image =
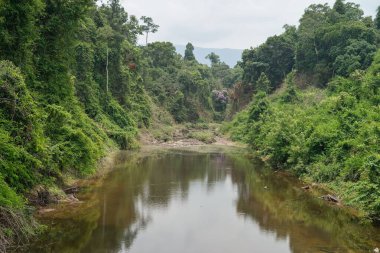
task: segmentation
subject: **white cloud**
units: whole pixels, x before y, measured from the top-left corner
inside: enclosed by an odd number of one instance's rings
[[[333,4],[335,0],[216,0],[121,0],[122,5],[124,6],[128,13],[138,16],[150,16],[160,27],[159,31],[155,34],[150,36],[150,41],[170,41],[176,44],[184,44],[191,41],[195,46],[221,48],[248,48],[251,46],[256,46],[265,41],[268,36],[281,33],[283,24],[296,25],[305,8],[314,3],[326,3]],[[366,15],[374,15],[377,7],[380,3],[375,0],[355,0],[355,2],[361,5],[364,10]]]

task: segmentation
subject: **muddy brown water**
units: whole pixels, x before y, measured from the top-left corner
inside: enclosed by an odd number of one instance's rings
[[[78,197],[83,203],[56,207],[56,211],[41,216],[40,220],[50,228],[27,252],[79,253],[122,252],[140,253],[151,252],[174,253],[198,252],[202,253],[245,252],[295,252],[372,252],[376,247],[380,247],[380,230],[368,225],[361,225],[343,208],[331,205],[301,189],[302,183],[296,179],[283,173],[276,173],[266,168],[259,162],[247,158],[242,150],[235,148],[199,147],[191,149],[150,149],[135,153],[121,152],[117,157],[117,164],[112,172],[101,182],[84,187]]]

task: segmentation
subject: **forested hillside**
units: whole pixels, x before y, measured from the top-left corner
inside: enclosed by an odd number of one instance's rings
[[[243,141],[249,144],[251,148],[275,168],[289,170],[306,181],[322,183],[337,193],[343,200],[345,204],[351,205],[362,210],[364,216],[378,220],[380,216],[380,97],[380,53],[379,49],[380,35],[380,7],[377,17],[374,21],[369,17],[364,17],[363,12],[358,5],[337,0],[332,8],[327,5],[311,5],[305,12],[298,27],[285,26],[285,33],[272,37],[259,47],[247,50],[243,54],[243,85],[248,90],[253,90],[253,97],[246,109],[237,115],[226,127],[233,139]]]
[[[207,57],[211,62],[211,67],[198,63],[194,55],[194,47],[190,42],[186,47],[184,58],[177,54],[174,46],[169,42],[154,42],[143,48],[142,53],[146,61],[143,70],[143,77],[146,89],[151,96],[154,102],[162,106],[169,111],[177,122],[191,122],[202,121],[209,122],[214,120],[221,121],[224,119],[228,99],[227,88],[232,87],[234,83],[240,80],[242,71],[238,66],[232,69],[223,62],[221,62],[219,56],[214,53],[209,54]]]
[[[150,118],[149,100],[144,91],[139,73],[129,68],[129,64],[137,58],[136,37],[139,31],[136,18],[128,16],[116,1],[107,6],[98,7],[91,1],[78,1],[74,4],[63,1],[36,1],[26,3],[4,2],[0,5],[1,21],[0,25],[1,85],[1,133],[2,137],[0,170],[2,180],[1,184],[7,191],[21,193],[40,183],[55,183],[62,173],[72,173],[77,176],[89,174],[95,170],[96,161],[111,147],[127,148],[134,146],[133,141],[138,125],[148,125]],[[20,198],[11,202],[7,196],[0,196],[1,204],[19,205],[23,202]]]
[[[141,29],[136,18],[127,14],[115,0],[108,5],[97,7],[93,1],[88,0],[74,1],[47,1],[35,0],[26,2],[1,1],[0,6],[0,133],[1,137],[0,154],[0,205],[4,208],[12,208],[22,217],[23,208],[26,201],[23,196],[37,185],[43,185],[47,187],[63,186],[62,176],[69,175],[80,177],[93,173],[96,169],[96,162],[112,148],[130,148],[134,146],[138,126],[149,125],[150,117],[149,99],[144,90],[140,74],[129,66],[137,60],[139,51],[136,45],[136,39]],[[2,208],[2,226],[6,226],[0,230],[0,242],[2,246],[13,239],[21,240],[25,234],[17,232],[21,224],[12,219],[12,212]],[[31,232],[24,229],[24,233]]]

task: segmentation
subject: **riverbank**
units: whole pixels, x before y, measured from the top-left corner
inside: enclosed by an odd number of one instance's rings
[[[281,89],[269,94],[262,92],[256,93],[248,107],[237,114],[231,122],[227,123],[225,129],[230,135],[232,139],[246,143],[273,168],[286,170],[305,181],[318,183],[332,190],[342,200],[345,205],[351,206],[361,211],[363,219],[368,219],[376,222],[380,222],[380,138],[379,129],[380,119],[379,94],[378,89],[380,65],[380,50],[369,69],[358,74],[346,78],[338,77],[332,80],[325,89],[321,89],[313,87],[301,87],[302,83],[297,78],[297,73],[290,74]]]
[[[136,153],[140,153],[141,157],[155,150],[169,150],[171,149],[186,150],[197,152],[209,152],[213,150],[227,150],[230,148],[236,148],[240,150],[247,150],[243,153],[250,159],[260,159],[269,169],[270,167],[265,156],[260,158],[259,154],[252,155],[247,148],[247,145],[237,142],[232,141],[219,133],[213,137],[214,142],[210,143],[203,142],[197,139],[187,138],[186,135],[177,135],[176,138],[169,141],[160,141],[147,138],[145,134],[140,135],[140,148],[135,151],[113,151],[107,156],[101,159],[98,164],[98,168],[96,173],[84,179],[76,179],[67,177],[65,183],[65,188],[55,191],[55,201],[48,202],[43,205],[36,205],[37,209],[37,217],[47,216],[61,208],[67,206],[74,206],[83,204],[82,200],[77,198],[77,193],[82,189],[90,186],[101,185],[104,179],[113,169],[116,165],[127,161],[128,154],[132,157],[136,157]],[[299,188],[308,193],[311,198],[322,198],[332,206],[337,206],[344,209],[353,216],[359,219],[363,219],[363,215],[356,209],[345,205],[341,198],[335,194],[334,190],[325,185],[309,180],[300,180],[298,186]],[[279,170],[272,169],[274,172],[285,177],[295,177],[292,173]],[[176,129],[183,129],[184,126],[180,126]]]
[[[65,187],[61,189],[50,189],[41,188],[42,192],[46,192],[44,196],[50,196],[52,201],[48,200],[40,204],[35,205],[37,209],[36,213],[37,217],[49,216],[54,214],[60,208],[65,208],[65,206],[74,206],[83,204],[83,201],[77,197],[77,193],[89,186],[101,185],[104,178],[114,169],[116,165],[127,161],[125,160],[128,156],[136,158],[136,154],[143,156],[155,150],[176,149],[185,149],[194,151],[205,152],[212,150],[225,150],[231,148],[245,149],[246,145],[229,140],[219,132],[219,124],[203,125],[201,129],[198,125],[178,125],[174,127],[176,133],[172,139],[167,141],[160,139],[155,139],[151,134],[150,129],[142,132],[139,136],[139,148],[132,151],[113,151],[107,156],[101,159],[98,164],[96,173],[84,179],[77,179],[70,177],[66,177],[64,183]],[[199,138],[191,138],[194,136],[204,136],[211,136],[205,139]],[[37,192],[31,198],[36,198]],[[164,131],[162,129],[158,131]]]
[[[35,212],[37,216],[53,213],[61,206],[78,206],[83,204],[77,195],[81,188],[85,187],[94,183],[99,183],[103,177],[109,173],[115,165],[120,162],[118,156],[119,152],[114,149],[108,149],[108,155],[99,160],[96,165],[96,169],[92,169],[93,173],[84,177],[82,176],[78,177],[74,174],[66,173],[59,174],[59,182],[53,183],[41,184],[37,185],[26,194],[26,199],[25,204],[31,204],[24,210],[10,209],[2,212],[1,217],[4,227],[1,231],[0,236],[0,252],[5,252],[6,248],[13,247],[19,247],[23,242],[27,242],[34,233],[39,233],[40,227],[33,220],[31,213]],[[208,144],[228,146],[232,146],[237,145],[219,135],[219,124],[185,124],[187,125],[169,126],[164,126],[158,129],[147,129],[141,131],[139,145],[143,148],[146,146],[155,146],[173,148],[196,146]],[[10,229],[7,228],[8,224],[12,224],[13,221],[21,224],[20,229],[12,225]],[[172,129],[172,132],[168,131],[168,127]]]
[[[25,195],[25,207],[16,209],[0,207],[0,220],[2,228],[0,232],[0,253],[11,251],[20,250],[34,238],[42,233],[45,228],[39,224],[35,219],[42,215],[55,211],[57,208],[67,206],[78,206],[83,203],[76,196],[80,189],[94,183],[99,183],[102,178],[109,173],[117,162],[119,151],[110,148],[108,155],[104,157],[97,162],[95,173],[89,176],[79,178],[69,174],[61,175],[61,180],[59,184],[55,184],[37,185]]]
[[[207,145],[244,148],[248,149],[246,155],[254,159],[259,158],[270,168],[276,173],[294,177],[299,179],[302,185],[300,188],[309,194],[311,198],[319,198],[325,201],[330,205],[339,207],[352,215],[356,219],[362,223],[368,223],[372,221],[368,219],[368,214],[361,209],[346,203],[344,197],[339,194],[341,192],[335,187],[331,187],[331,184],[320,182],[309,177],[298,177],[294,171],[290,170],[285,171],[278,167],[276,168],[270,160],[270,156],[264,156],[259,152],[249,148],[249,145],[240,141],[232,141],[229,136],[229,132],[224,129],[227,125],[223,124],[213,123],[209,124],[205,123],[200,123],[196,124],[188,124],[159,127],[147,132],[143,130],[139,137],[141,145],[146,146],[168,148],[191,148],[192,150],[205,149]]]
[[[66,183],[66,188],[61,190],[62,192],[60,199],[52,202],[46,205],[41,205],[37,206],[36,217],[45,217],[61,215],[60,209],[66,209],[66,207],[80,207],[80,205],[86,205],[82,198],[77,198],[77,194],[87,187],[100,187],[103,183],[103,181],[118,165],[131,162],[132,158],[138,160],[156,151],[164,152],[172,150],[186,150],[194,152],[206,153],[211,152],[227,152],[233,149],[238,150],[247,158],[251,160],[255,160],[260,159],[267,168],[273,171],[273,173],[285,178],[296,178],[292,173],[285,171],[275,170],[266,163],[266,159],[257,155],[252,155],[248,150],[246,145],[236,142],[231,141],[225,138],[216,136],[215,142],[208,144],[195,139],[180,138],[172,141],[158,143],[156,142],[147,142],[140,146],[140,149],[133,151],[114,151],[104,158],[99,163],[99,168],[96,174],[84,179],[68,179]],[[307,194],[311,198],[320,198],[333,207],[334,206],[341,208],[345,213],[349,213],[354,218],[359,221],[364,216],[356,209],[345,205],[343,201],[328,186],[311,181],[298,179],[295,186]]]
[[[237,148],[245,151],[246,146],[236,142],[230,141],[217,132],[218,134],[213,136],[214,142],[210,144],[191,138],[186,138],[193,131],[199,131],[199,128],[191,128],[182,126],[176,129],[185,129],[189,131],[184,135],[176,135],[176,138],[169,141],[163,141],[159,142],[155,140],[148,142],[146,136],[140,136],[140,151],[113,151],[106,157],[99,161],[97,172],[93,175],[84,179],[65,178],[65,188],[60,189],[55,201],[48,202],[43,205],[37,205],[35,216],[38,219],[64,219],[81,215],[87,210],[91,209],[98,200],[94,199],[94,195],[86,193],[89,189],[95,190],[103,187],[105,178],[119,165],[131,162],[133,163],[132,159],[138,160],[154,151],[166,152],[164,150],[187,150],[195,152],[212,153],[216,150],[223,152],[231,148]],[[325,202],[331,204],[331,208],[338,207],[342,213],[348,213],[353,217],[360,217],[357,211],[346,206],[340,201],[336,201],[326,196],[335,196],[332,191],[323,185],[310,182],[301,181],[297,181],[297,184],[293,186],[306,194],[303,195],[311,199],[326,197]],[[281,171],[273,171],[279,178],[295,178],[288,173]],[[201,129],[210,133],[216,133],[209,129]],[[248,153],[243,152],[249,159],[253,159]],[[268,189],[273,186],[264,185],[264,189]],[[53,190],[50,194],[57,194]]]
[[[231,141],[219,133],[220,124],[214,124],[210,128],[205,124],[201,131],[199,127],[179,125],[175,127],[176,131],[176,135],[172,139],[167,141],[160,139],[156,139],[150,134],[148,129],[145,133],[143,130],[139,137],[139,148],[134,151],[119,151],[113,150],[105,157],[99,161],[95,174],[83,179],[68,177],[64,177],[64,188],[60,189],[55,188],[51,189],[47,189],[42,187],[38,187],[32,191],[34,193],[29,195],[29,201],[36,204],[38,214],[46,214],[55,210],[49,205],[63,204],[74,205],[82,203],[76,196],[80,189],[90,185],[100,183],[115,166],[123,162],[120,157],[120,153],[134,153],[148,153],[153,150],[158,149],[187,148],[194,151],[199,150],[209,150],[217,147],[224,148],[245,148],[246,145],[236,142]],[[50,199],[41,200],[39,195],[43,195]],[[197,138],[192,136],[204,136],[210,137],[204,138]],[[125,159],[124,154],[122,159]]]
[[[312,249],[323,249],[330,252],[365,252],[378,246],[376,230],[371,227],[360,226],[343,207],[329,204],[313,194],[317,187],[305,191],[303,182],[283,171],[274,171],[266,167],[259,161],[246,156],[244,149],[214,145],[191,146],[174,148],[157,145],[144,146],[138,152],[119,152],[120,163],[104,177],[83,186],[77,196],[81,202],[74,205],[63,203],[53,211],[39,214],[40,221],[47,226],[46,234],[40,236],[32,248],[24,252],[93,252],[100,249],[105,252],[111,248],[125,245],[127,252],[151,252],[142,250],[139,246],[155,244],[157,240],[173,239],[177,235],[193,229],[192,224],[199,224],[202,231],[213,234],[220,233],[217,239],[228,238],[229,245],[235,245],[237,250],[242,244],[255,244],[248,248],[241,248],[240,252],[249,252],[258,245],[246,229],[257,231],[255,236],[274,237],[274,243],[261,242],[262,247],[271,248],[282,241],[286,247],[280,252],[292,252],[296,248],[301,252]],[[204,252],[201,238],[196,237],[191,242],[196,252]],[[157,228],[168,229],[165,233],[172,235],[162,238],[162,233],[157,233]],[[238,237],[231,237],[231,229],[237,233],[243,228],[245,232]],[[183,249],[182,240],[178,237],[179,247]],[[213,222],[208,226],[204,226],[205,220]],[[291,240],[292,249],[288,249],[289,244]],[[155,235],[146,237],[146,233]],[[229,230],[222,229],[227,225]],[[220,245],[212,243],[213,247]],[[122,243],[128,240],[128,244]]]
[[[163,125],[158,125],[150,129],[144,129],[139,133],[140,146],[150,146],[155,145],[167,147],[181,147],[205,145],[207,144],[229,146],[245,147],[247,145],[240,143],[231,141],[231,140],[221,133],[222,124],[216,123],[189,123],[185,124]]]

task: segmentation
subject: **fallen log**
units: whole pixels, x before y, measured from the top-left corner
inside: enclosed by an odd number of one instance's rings
[[[324,195],[320,197],[326,201],[337,203],[338,203],[340,202],[338,197],[328,194],[326,195]]]
[[[77,186],[74,186],[70,187],[66,189],[62,190],[67,194],[71,194],[78,193],[79,191],[79,187]]]

